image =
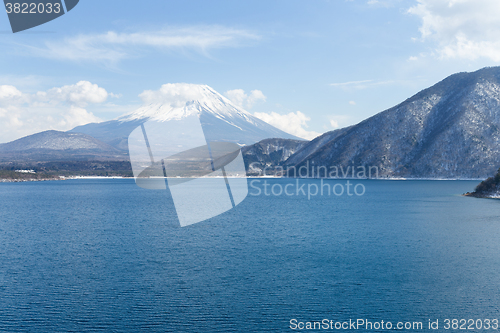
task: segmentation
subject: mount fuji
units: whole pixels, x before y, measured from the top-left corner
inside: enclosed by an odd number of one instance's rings
[[[140,96],[147,104],[132,112],[113,120],[100,123],[93,123],[76,127],[68,132],[82,133],[89,135],[120,150],[127,150],[127,140],[130,133],[136,128],[147,121],[166,122],[172,120],[177,120],[194,115],[199,117],[204,132],[207,137],[214,138],[218,141],[234,142],[240,145],[250,145],[268,138],[280,138],[297,140],[301,139],[278,129],[252,115],[239,107],[207,85],[177,83],[179,84],[164,84],[159,91],[146,91]]]

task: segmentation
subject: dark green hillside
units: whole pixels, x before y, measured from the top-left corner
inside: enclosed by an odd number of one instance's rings
[[[499,193],[500,191],[500,168],[496,175],[488,178],[480,183],[475,189],[472,193],[469,192],[464,195],[468,196],[484,198],[490,197]]]

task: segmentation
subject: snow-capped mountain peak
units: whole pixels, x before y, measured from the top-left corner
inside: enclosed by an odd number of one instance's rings
[[[216,141],[234,142],[240,145],[250,145],[267,138],[301,139],[284,132],[261,120],[239,107],[207,85],[180,83],[162,85],[159,90],[148,90],[139,95],[145,104],[136,110],[111,121],[95,124],[90,124],[74,128],[72,132],[86,133],[119,149],[126,150],[128,135],[138,126],[148,121],[163,122],[174,120],[179,120],[192,115],[197,115],[207,138]]]
[[[255,125],[254,118],[251,114],[235,105],[228,99],[220,94],[212,88],[206,85],[179,83],[175,84],[165,84],[157,91],[146,91],[140,96],[143,100],[147,104],[134,111],[119,118],[120,121],[129,121],[143,119],[147,119],[162,122],[177,119],[181,119],[194,114],[200,116],[201,113],[207,113],[223,120],[228,120],[234,118],[242,118]]]

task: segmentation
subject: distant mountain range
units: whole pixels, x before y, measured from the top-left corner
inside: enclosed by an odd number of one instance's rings
[[[3,160],[11,158],[28,158],[34,160],[38,157],[63,159],[86,158],[106,159],[127,158],[127,138],[132,129],[149,120],[164,121],[198,113],[205,133],[222,141],[232,141],[244,146],[242,150],[249,174],[260,174],[263,169],[270,171],[284,168],[348,166],[378,167],[380,177],[433,178],[485,178],[494,174],[500,165],[500,66],[469,73],[460,73],[452,75],[435,85],[420,92],[403,102],[356,125],[326,133],[309,142],[298,139],[263,122],[237,107],[208,86],[196,86],[193,99],[173,106],[169,104],[151,104],[112,121],[81,126],[66,133],[49,131],[1,145],[0,150]],[[54,136],[50,141],[46,136]]]
[[[144,106],[133,112],[113,120],[100,123],[93,123],[77,127],[67,132],[48,131],[32,135],[4,144],[0,144],[0,162],[14,161],[19,162],[75,161],[104,160],[128,160],[128,135],[139,126],[149,121],[162,122],[197,115],[207,138],[218,141],[228,141],[237,143],[243,146],[253,144],[269,137],[299,140],[299,138],[284,132],[270,125],[237,107],[224,97],[211,88],[205,85],[181,84],[173,84],[174,88],[188,90],[189,99],[184,96],[175,96],[174,102],[154,103]]]
[[[81,160],[125,160],[129,158],[125,151],[121,151],[86,134],[78,133],[70,133],[51,130],[32,135],[4,144],[0,144],[0,162],[27,162]]]

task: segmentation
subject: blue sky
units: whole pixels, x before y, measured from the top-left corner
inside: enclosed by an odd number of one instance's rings
[[[46,129],[66,130],[86,122],[113,119],[140,106],[142,102],[139,96],[144,90],[158,90],[162,84],[179,82],[207,84],[261,118],[294,134],[309,138],[321,133],[353,124],[395,105],[421,90],[456,72],[473,71],[486,66],[497,66],[500,60],[500,5],[497,0],[430,0],[232,1],[155,1],[81,0],[77,7],[64,16],[29,31],[12,34],[6,14],[0,15],[0,142],[5,142]]]

